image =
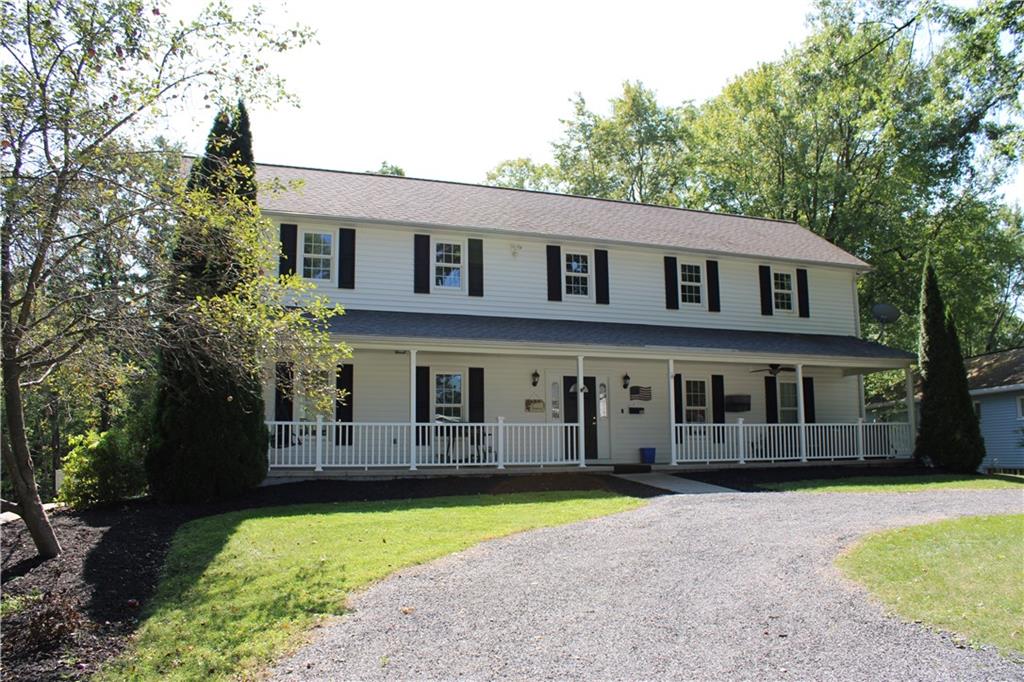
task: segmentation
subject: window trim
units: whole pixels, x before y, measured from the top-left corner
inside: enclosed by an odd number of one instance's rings
[[[327,283],[336,282],[336,276],[338,241],[336,232],[330,228],[300,227],[297,234],[296,261],[296,271],[300,278],[314,283]],[[331,250],[328,276],[324,279],[305,277],[305,259],[307,255],[305,251],[305,237],[309,234],[317,234],[329,237],[331,245]],[[309,254],[314,257],[324,257],[313,254]]]
[[[770,266],[771,283],[771,299],[774,313],[778,314],[793,315],[798,313],[796,274],[795,268],[786,268],[773,266]],[[789,309],[777,307],[775,296],[776,292],[784,293],[788,290],[781,289],[777,289],[775,285],[775,277],[776,273],[789,275],[790,281],[790,287],[789,291],[791,305]]]
[[[437,396],[437,379],[438,375],[454,375],[456,374],[461,376],[461,402],[458,406],[460,409],[460,423],[466,422],[468,406],[467,398],[468,390],[468,368],[464,367],[431,367],[431,397],[430,401],[431,407],[431,423],[437,422],[438,409]],[[454,404],[445,404],[445,406],[454,407]]]
[[[778,424],[800,424],[800,407],[799,390],[796,379],[790,381],[788,380],[784,381],[777,378],[776,383],[776,401],[778,416]],[[796,399],[796,404],[792,407],[784,407],[782,399],[782,385],[794,385],[794,396]],[[782,419],[783,410],[795,412],[795,421],[791,422],[787,422]]]
[[[468,290],[468,239],[459,237],[448,237],[441,235],[430,235],[430,253],[429,268],[431,293],[449,294],[454,295],[465,294]],[[460,264],[460,287],[454,287],[436,285],[437,267],[437,244],[455,244],[460,246],[461,259]]]
[[[562,246],[561,253],[560,273],[563,301],[593,301],[595,296],[594,255],[594,249],[567,248]],[[571,273],[567,270],[566,259],[569,255],[586,256],[587,260],[588,271],[585,276],[587,280],[587,295],[573,294],[569,292],[566,277],[570,275],[579,276],[584,276],[577,273]]]
[[[705,264],[677,255],[677,283],[680,308],[684,306],[693,309],[697,309],[706,310],[708,305],[707,286],[707,276]],[[685,301],[683,295],[683,289],[682,272],[684,266],[697,267],[699,271],[701,280],[699,285],[701,301],[697,303]],[[686,285],[693,286],[691,282]]]
[[[690,375],[683,373],[682,383],[683,423],[694,426],[702,426],[713,423],[707,420],[711,415],[712,410],[711,399],[711,383],[709,375]],[[686,385],[688,381],[698,381],[704,384],[705,405],[691,408],[688,397]],[[704,409],[705,422],[692,422],[687,419],[689,409]]]

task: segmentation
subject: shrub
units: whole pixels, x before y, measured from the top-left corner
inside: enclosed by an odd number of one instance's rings
[[[102,433],[92,430],[69,439],[71,449],[64,459],[64,482],[58,494],[58,500],[74,508],[83,508],[112,503],[142,494],[146,488],[146,479],[143,461],[145,446],[132,438],[128,430],[113,429]]]
[[[82,623],[82,617],[76,600],[64,593],[58,592],[46,592],[20,611],[13,614],[9,619],[5,618],[4,657],[16,659],[41,652],[50,651],[77,633]]]

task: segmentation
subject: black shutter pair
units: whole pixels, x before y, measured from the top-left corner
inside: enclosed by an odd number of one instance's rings
[[[338,241],[338,288],[353,289],[355,285],[355,230],[351,228],[339,228]],[[291,275],[297,271],[297,224],[280,224],[280,237],[281,253],[279,257],[279,275]]]
[[[680,305],[681,277],[677,257],[667,256],[664,259],[665,292],[666,309],[679,309]],[[707,308],[709,312],[721,312],[718,261],[708,259],[705,263],[704,273],[706,278],[707,292]]]
[[[547,288],[549,301],[562,301],[564,267],[561,254],[561,247],[557,245],[548,245],[546,249],[547,257]],[[595,298],[596,304],[610,304],[608,250],[595,249],[593,267]]]
[[[725,404],[724,381],[724,375],[711,375],[711,401],[712,423],[725,423]],[[684,423],[684,387],[682,374],[677,374],[673,376],[675,393],[674,412],[676,423]]]
[[[770,266],[760,265],[759,270],[761,309],[761,315],[772,316],[774,311],[773,286],[772,274]],[[796,272],[796,292],[799,317],[805,318],[810,317],[809,300],[808,274],[806,269],[798,268]]]
[[[430,294],[431,268],[432,263],[431,254],[430,235],[422,234],[415,234],[414,239],[414,293],[421,294]],[[479,297],[484,296],[484,283],[483,256],[482,239],[467,239],[467,259],[466,264],[468,291],[468,296]]]
[[[766,376],[764,381],[765,387],[766,423],[779,423],[777,384],[776,376]],[[814,423],[816,419],[813,377],[802,377],[804,400],[804,422],[809,423]]]

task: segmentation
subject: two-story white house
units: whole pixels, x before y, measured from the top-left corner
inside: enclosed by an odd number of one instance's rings
[[[271,429],[270,467],[276,470],[465,467],[636,465],[653,454],[658,464],[717,464],[908,456],[913,446],[913,424],[864,424],[862,376],[868,372],[910,367],[912,355],[859,339],[857,279],[869,266],[795,223],[547,193],[408,178],[260,164],[259,180],[303,181],[302,190],[261,197],[262,209],[280,227],[280,270],[315,282],[318,292],[346,308],[332,330],[355,351],[335,380],[351,396],[330,415],[315,415],[273,385],[266,386],[267,421]],[[292,369],[279,363],[276,375],[286,382]]]

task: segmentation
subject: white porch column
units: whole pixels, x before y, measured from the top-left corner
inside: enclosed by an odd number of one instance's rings
[[[677,465],[677,446],[675,433],[676,429],[674,420],[675,418],[675,410],[674,408],[677,397],[675,393],[674,370],[674,360],[670,358],[668,361],[668,374],[667,378],[668,384],[668,389],[667,394],[669,398],[668,403],[668,414],[670,450],[670,465]]]
[[[916,408],[914,396],[914,383],[912,367],[909,364],[905,369],[905,400],[908,414],[907,418],[907,422],[910,426],[911,448],[915,444],[917,436],[916,419]]]
[[[410,348],[409,355],[410,395],[410,410],[409,414],[410,428],[409,440],[410,470],[416,470],[417,441],[416,424],[416,407],[417,385],[416,375],[417,359],[417,350]]]
[[[585,440],[584,436],[585,412],[585,392],[583,368],[584,356],[580,355],[577,358],[577,380],[576,384],[577,392],[577,451],[580,468],[586,467],[585,456]]]
[[[807,449],[806,428],[804,410],[803,377],[803,364],[796,364],[796,385],[800,451],[801,461],[807,462]]]

